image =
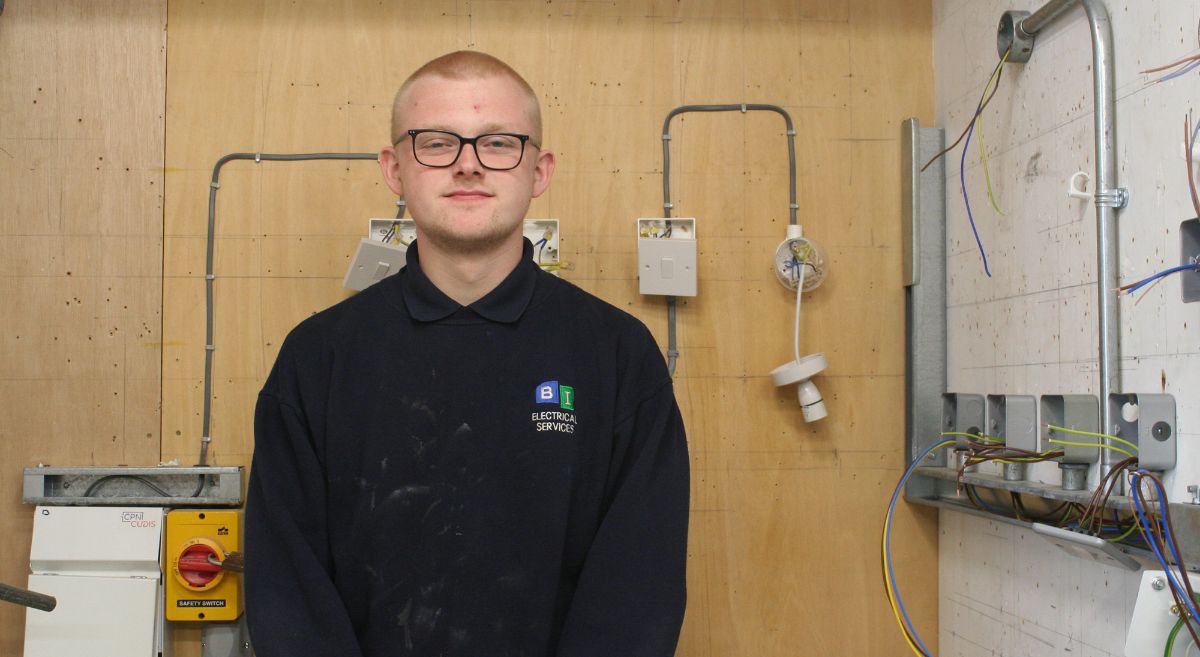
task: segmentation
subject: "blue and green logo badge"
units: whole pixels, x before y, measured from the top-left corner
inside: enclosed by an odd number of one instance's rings
[[[574,390],[572,386],[560,385],[558,381],[553,380],[544,382],[538,385],[535,390],[535,401],[539,404],[558,404],[563,410],[574,410]]]

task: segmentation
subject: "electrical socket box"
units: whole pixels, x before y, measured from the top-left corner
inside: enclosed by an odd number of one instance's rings
[[[643,295],[697,296],[697,261],[696,222],[695,218],[639,218],[637,222],[638,236],[638,257],[639,291]]]
[[[1003,440],[1005,445],[1013,448],[1033,451],[1037,450],[1037,399],[1030,395],[1009,395],[989,394],[987,398],[986,434]]]
[[[1200,218],[1194,218],[1181,222],[1180,226],[1181,244],[1181,265],[1200,264]],[[1200,301],[1200,270],[1180,271],[1181,281],[1181,296],[1184,303]]]
[[[1160,471],[1175,468],[1177,451],[1176,438],[1176,404],[1172,395],[1162,394],[1112,393],[1109,397],[1110,417],[1114,424],[1110,434],[1136,444],[1139,466],[1146,469]],[[1127,447],[1117,442],[1118,447]]]
[[[943,414],[942,431],[947,432],[978,434],[983,431],[985,415],[984,395],[964,393],[943,393]],[[956,436],[957,446],[966,447],[967,438],[960,436]]]
[[[1040,415],[1042,419],[1040,451],[1062,450],[1065,454],[1057,460],[1062,463],[1088,464],[1097,462],[1099,449],[1088,446],[1076,446],[1059,444],[1049,441],[1056,440],[1094,445],[1099,441],[1095,437],[1064,433],[1047,429],[1045,425],[1053,425],[1075,430],[1097,433],[1099,429],[1099,412],[1097,398],[1093,395],[1077,394],[1075,395],[1042,395],[1040,402]]]
[[[165,549],[167,568],[164,605],[166,618],[171,621],[235,621],[241,613],[240,577],[237,573],[224,570],[219,565],[231,553],[240,551],[240,512],[231,510],[175,510],[167,514]]]

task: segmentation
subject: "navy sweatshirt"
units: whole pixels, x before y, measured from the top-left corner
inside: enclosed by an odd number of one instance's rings
[[[403,271],[304,321],[290,333],[257,402],[255,445],[246,512],[246,604],[252,640],[258,657],[669,657],[674,654],[684,610],[689,474],[684,430],[668,374],[652,336],[637,319],[536,267],[527,241],[523,260],[496,289],[466,308],[441,293],[421,272],[415,244]]]

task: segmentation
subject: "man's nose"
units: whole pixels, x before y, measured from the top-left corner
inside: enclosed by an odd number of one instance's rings
[[[455,163],[455,173],[461,172],[465,174],[481,174],[484,168],[479,161],[477,151],[474,143],[464,144],[458,159]]]

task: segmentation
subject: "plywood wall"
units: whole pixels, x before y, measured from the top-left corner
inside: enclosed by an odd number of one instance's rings
[[[931,108],[930,9],[924,0],[882,0],[745,2],[492,0],[447,2],[177,0],[169,5],[162,249],[161,434],[152,430],[152,457],[193,464],[199,452],[204,348],[204,234],[211,167],[225,152],[377,151],[387,140],[388,107],[397,84],[420,63],[449,50],[474,47],[502,57],[524,73],[544,100],[546,145],[560,156],[555,181],[530,215],[561,219],[563,256],[573,267],[564,277],[643,319],[665,345],[665,303],[636,293],[634,219],[661,213],[661,122],[670,109],[684,103],[766,102],[783,105],[796,121],[801,222],[828,250],[830,278],[805,300],[802,350],[826,352],[832,365],[820,382],[832,417],[814,427],[803,424],[792,390],[775,390],[766,374],[790,357],[794,297],[775,282],[768,263],[788,221],[787,154],[782,121],[774,114],[687,115],[672,128],[672,192],[677,216],[696,216],[700,227],[700,295],[680,304],[677,394],[687,423],[694,471],[688,613],[678,654],[693,657],[899,654],[904,649],[880,590],[877,539],[885,499],[900,471],[903,418],[903,316],[899,242],[899,120],[915,114],[928,122]],[[340,281],[369,216],[390,216],[396,208],[373,163],[234,163],[223,169],[217,214],[215,373],[212,460],[223,465],[250,463],[254,398],[286,332],[300,319],[345,297]],[[935,542],[933,516],[903,509],[894,539],[913,622],[933,632],[936,625]],[[67,442],[69,459],[87,462],[89,440]],[[196,632],[183,632],[178,643],[183,654],[198,654]],[[24,557],[4,555],[6,567],[17,573]],[[6,552],[27,551],[27,534]],[[155,398],[138,408],[156,418]],[[104,257],[130,257],[114,246]]]
[[[164,1],[84,0],[8,1],[0,18],[0,504],[0,581],[25,586],[33,511],[21,503],[21,468],[37,464],[70,465],[156,464],[159,460],[160,438],[161,279],[166,16]],[[25,611],[0,603],[0,655],[20,655]]]

